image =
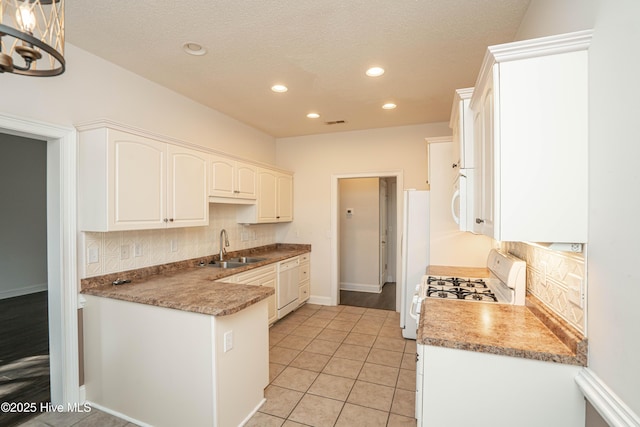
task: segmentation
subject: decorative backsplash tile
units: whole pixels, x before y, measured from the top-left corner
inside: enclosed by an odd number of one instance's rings
[[[502,242],[502,249],[527,262],[527,290],[539,299],[555,313],[586,336],[586,321],[585,310],[587,297],[586,292],[587,287],[585,269],[585,257],[583,253],[573,253],[556,251],[521,242]]]
[[[79,257],[81,268],[80,277],[84,278],[190,259],[219,253],[219,234],[221,229],[227,229],[230,245],[227,250],[234,251],[272,244],[276,242],[276,229],[274,224],[243,225],[236,222],[236,209],[235,205],[210,204],[210,226],[169,229],[111,232],[107,233],[82,232],[78,246],[80,251]],[[89,252],[97,250],[98,261],[89,263]],[[172,240],[175,246],[172,251]],[[140,249],[136,254],[136,247]]]

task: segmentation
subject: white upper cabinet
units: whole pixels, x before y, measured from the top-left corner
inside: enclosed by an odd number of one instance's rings
[[[587,242],[588,148],[588,48],[591,38],[591,30],[490,47],[483,62],[470,105],[473,112],[476,179],[475,198],[476,230],[500,241],[569,242]]]
[[[237,221],[241,223],[266,223],[289,222],[293,221],[293,177],[291,174],[259,167],[257,173],[257,197],[256,204],[244,207],[237,208]]]
[[[211,159],[209,195],[213,198],[211,202],[242,203],[245,201],[255,200],[257,196],[256,186],[257,172],[257,167],[253,165],[228,158],[222,156],[212,155]]]
[[[171,227],[200,226],[208,224],[208,209],[207,178],[208,154],[180,146],[169,144],[152,137],[104,126],[88,125],[79,129],[79,222],[81,231],[104,231],[148,229]]]

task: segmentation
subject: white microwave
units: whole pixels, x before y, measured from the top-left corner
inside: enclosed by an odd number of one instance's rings
[[[451,210],[454,221],[458,224],[460,231],[469,231],[473,232],[474,226],[474,209],[473,204],[474,182],[474,169],[460,169],[458,175],[455,180],[451,205]]]

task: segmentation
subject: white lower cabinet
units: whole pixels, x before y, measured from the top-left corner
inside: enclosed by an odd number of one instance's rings
[[[78,204],[79,226],[82,231],[108,231],[168,228],[209,225],[208,189],[207,178],[208,154],[181,146],[167,143],[153,137],[108,126],[101,123],[79,127],[79,187]]]
[[[585,399],[574,380],[582,367],[571,365],[427,345],[418,345],[416,418],[419,427],[442,426],[455,427],[478,426],[507,427],[517,426],[522,427],[558,426],[567,427],[585,427]]]
[[[275,263],[255,269],[240,273],[220,279],[216,280],[216,282],[223,282],[259,286],[267,286],[273,288],[276,292],[271,296],[267,298],[268,314],[268,323],[271,324],[277,320],[277,311],[276,302],[277,298],[277,263]]]

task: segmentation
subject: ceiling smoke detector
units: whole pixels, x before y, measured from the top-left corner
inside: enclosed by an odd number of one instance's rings
[[[336,120],[334,121],[327,121],[326,120],[325,125],[333,125],[340,124],[344,124],[347,122],[344,120]]]

